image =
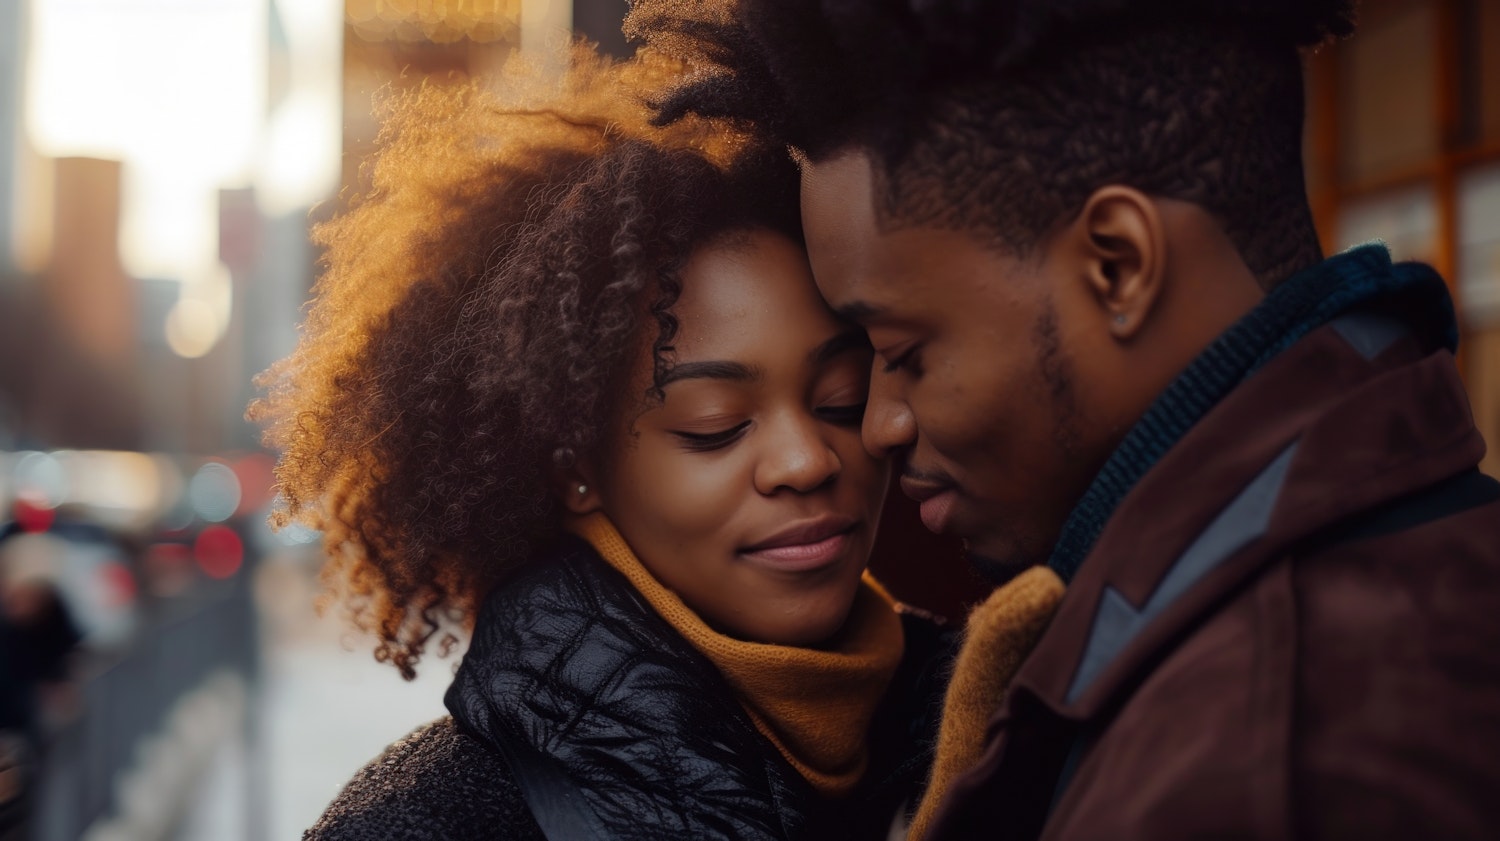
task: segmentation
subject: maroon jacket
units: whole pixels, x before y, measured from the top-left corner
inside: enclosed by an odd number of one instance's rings
[[[1393,320],[1353,315],[1314,331],[1228,395],[1150,470],[1116,509],[1039,644],[1022,667],[991,730],[981,762],[949,789],[929,839],[1367,839],[1500,839],[1500,486],[1476,472],[1484,448],[1450,352],[1428,352]]]

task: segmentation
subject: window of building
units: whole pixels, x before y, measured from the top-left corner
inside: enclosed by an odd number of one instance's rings
[[[1432,263],[1451,283],[1463,333],[1458,363],[1469,388],[1477,422],[1491,447],[1484,469],[1500,476],[1500,3],[1495,0],[1363,0],[1358,33],[1315,57],[1309,64],[1307,162],[1310,200],[1327,248],[1338,250],[1371,239],[1384,239],[1397,259],[1420,259]]]

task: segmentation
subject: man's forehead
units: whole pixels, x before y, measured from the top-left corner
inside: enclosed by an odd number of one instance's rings
[[[872,193],[872,178],[873,170],[868,155],[857,150],[848,150],[822,160],[804,162],[801,168],[803,196],[804,201],[837,201],[855,198],[857,193],[859,198],[868,199]]]
[[[804,224],[809,233],[838,233],[851,234],[874,231],[876,219],[871,163],[863,153],[849,152],[815,163],[807,163],[802,167],[801,196]]]
[[[863,274],[878,240],[872,197],[871,170],[867,159],[860,153],[848,153],[815,163],[805,163],[802,173],[802,214],[806,246],[819,287],[835,306],[845,302],[835,300],[841,287]]]

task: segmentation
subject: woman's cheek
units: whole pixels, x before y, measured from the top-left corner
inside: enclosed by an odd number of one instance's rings
[[[672,518],[682,532],[697,535],[720,532],[730,517],[745,501],[745,497],[755,492],[749,476],[736,460],[724,454],[680,453],[662,460],[670,461],[674,480],[664,484],[662,499],[662,510],[671,512]]]

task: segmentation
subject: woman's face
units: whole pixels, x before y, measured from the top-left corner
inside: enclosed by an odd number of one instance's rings
[[[835,318],[817,293],[804,251],[785,236],[758,229],[697,251],[681,271],[683,291],[673,311],[679,323],[663,402],[625,411],[608,435],[598,471],[597,501],[651,572],[717,630],[742,639],[803,646],[823,643],[843,625],[870,553],[887,483],[887,465],[868,456],[859,439],[872,353],[860,330]],[[652,380],[652,356],[647,345],[635,365],[632,394],[643,394]]]

